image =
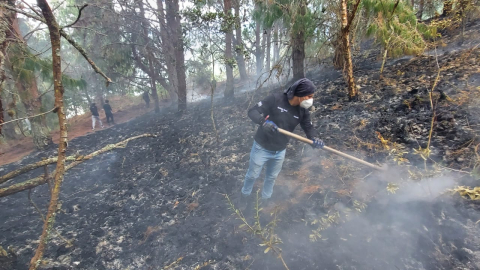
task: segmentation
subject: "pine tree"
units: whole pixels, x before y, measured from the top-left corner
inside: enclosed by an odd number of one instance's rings
[[[282,22],[288,28],[291,50],[291,55],[293,75],[293,79],[296,80],[305,77],[304,63],[306,55],[305,50],[306,43],[313,35],[316,28],[315,21],[315,16],[308,4],[308,1],[304,0],[297,0],[289,1],[285,0],[271,1],[263,0],[261,1],[256,1],[258,7],[254,18],[262,21],[265,29],[271,29],[275,22]],[[268,38],[266,34],[264,38]]]
[[[387,56],[414,55],[422,53],[425,49],[427,45],[426,39],[436,37],[436,27],[431,27],[419,22],[411,6],[399,0],[363,0],[363,4],[366,11],[366,15],[374,18],[368,26],[367,33],[368,36],[374,36],[376,41],[382,45],[384,49],[384,56],[381,71],[382,73]]]
[[[13,29],[18,40],[18,43],[12,46],[9,51],[10,66],[17,90],[28,115],[32,116],[40,114],[44,111],[42,105],[42,97],[38,89],[35,72],[47,63],[32,55],[25,44],[18,25],[18,18],[15,18],[13,25]],[[42,150],[53,144],[53,142],[47,126],[45,115],[41,115],[30,119],[34,145],[38,150]]]

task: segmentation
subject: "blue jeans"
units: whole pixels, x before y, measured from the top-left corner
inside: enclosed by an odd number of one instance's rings
[[[247,196],[251,194],[254,184],[256,180],[259,176],[264,165],[266,165],[266,174],[263,186],[262,193],[262,198],[266,199],[270,198],[273,192],[273,188],[277,177],[282,167],[283,162],[285,157],[286,150],[278,151],[270,151],[264,148],[260,145],[254,141],[250,154],[249,167],[244,180],[244,185],[241,191],[243,195]]]

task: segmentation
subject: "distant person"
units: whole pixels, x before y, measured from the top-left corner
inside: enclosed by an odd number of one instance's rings
[[[107,120],[107,123],[111,124],[110,123],[110,119],[112,124],[116,124],[114,122],[114,118],[112,113],[112,109],[110,105],[109,104],[109,100],[105,100],[105,104],[103,106],[106,116]]]
[[[150,100],[148,91],[144,91],[143,95],[142,95],[144,100],[146,103],[146,107],[149,108],[149,106]]]
[[[101,127],[104,128],[103,124],[99,117],[98,109],[97,108],[96,103],[92,103],[90,107],[90,110],[92,114],[92,130],[95,130],[95,125],[97,121],[99,122]]]

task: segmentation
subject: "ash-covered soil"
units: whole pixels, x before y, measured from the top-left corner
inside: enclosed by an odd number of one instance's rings
[[[480,82],[480,49],[474,48],[439,55],[440,77],[433,95],[436,111],[430,155],[425,162],[419,152],[427,146],[432,116],[429,94],[437,74],[437,62],[434,56],[425,56],[391,63],[380,78],[377,69],[357,69],[356,76],[362,97],[360,102],[347,102],[346,85],[337,73],[312,74],[318,87],[313,114],[314,125],[327,145],[373,162],[390,163],[390,170],[380,174],[322,151],[316,151],[298,142],[290,141],[283,169],[277,181],[273,199],[279,210],[279,219],[275,231],[281,240],[282,256],[290,269],[480,269],[479,204],[446,191],[458,185],[476,186],[475,174],[463,173],[477,167],[480,115],[478,97]],[[265,254],[260,239],[246,232],[229,208],[224,193],[236,202],[248,163],[255,127],[246,115],[248,105],[266,96],[269,90],[239,95],[230,103],[220,100],[215,103],[215,116],[220,142],[216,141],[211,122],[208,102],[191,105],[187,113],[182,115],[166,110],[159,115],[148,114],[126,123],[71,140],[68,154],[85,154],[136,135],[151,133],[159,136],[131,141],[125,148],[114,150],[87,161],[67,172],[62,188],[61,205],[42,269],[285,269],[280,260],[271,252]],[[26,191],[0,199],[0,246],[11,246],[17,257],[1,264],[0,269],[26,269],[36,247],[42,226],[40,217],[28,200]],[[2,174],[56,153],[54,149],[40,153],[35,153],[16,163],[0,167]],[[47,185],[32,190],[31,198],[44,212],[48,203]],[[275,207],[270,206],[262,211],[261,221],[268,222]],[[13,180],[18,182],[43,173],[43,168]],[[65,243],[65,239],[73,242],[72,246]]]

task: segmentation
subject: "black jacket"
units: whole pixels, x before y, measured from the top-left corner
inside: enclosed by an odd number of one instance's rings
[[[106,103],[103,105],[104,110],[106,114],[110,114],[112,113],[112,109],[110,105]]]
[[[261,125],[265,122],[265,118],[269,116],[268,120],[272,121],[280,128],[293,132],[293,131],[299,123],[309,139],[313,139],[316,133],[312,124],[309,111],[299,106],[291,106],[286,95],[282,93],[278,93],[269,96],[248,110],[248,116],[257,124]],[[262,127],[259,127],[255,136],[255,141],[267,150],[274,151],[280,151],[285,149],[289,140],[287,136],[278,133],[272,135],[264,131]]]
[[[98,110],[96,106],[97,105],[91,105],[90,108],[90,110],[93,116],[99,116]]]

